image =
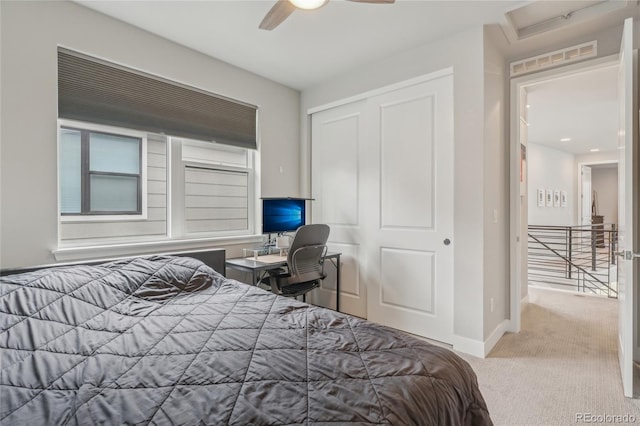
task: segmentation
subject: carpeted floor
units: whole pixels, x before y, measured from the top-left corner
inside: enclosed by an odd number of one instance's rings
[[[616,300],[584,296],[541,289],[529,289],[529,305],[522,313],[522,331],[517,334],[507,333],[498,343],[485,360],[461,354],[472,366],[477,374],[479,383],[495,425],[565,425],[585,423],[608,424],[625,424],[616,420],[632,420],[640,425],[640,400],[626,399],[622,393],[616,346],[618,313]],[[601,418],[588,416],[610,416]]]

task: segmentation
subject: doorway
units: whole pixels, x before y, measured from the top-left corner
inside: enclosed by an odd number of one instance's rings
[[[609,161],[601,155],[612,151],[599,146],[579,146],[579,141],[585,139],[582,129],[584,123],[567,127],[575,133],[563,133],[562,120],[553,115],[547,115],[557,103],[562,108],[571,108],[571,95],[564,91],[580,84],[579,80],[593,73],[604,73],[613,71],[613,81],[615,85],[615,71],[618,65],[618,55],[612,55],[512,79],[511,84],[511,138],[513,145],[510,164],[511,186],[511,305],[511,320],[510,331],[516,332],[520,330],[521,305],[528,301],[528,253],[527,249],[530,205],[547,221],[539,224],[548,225],[554,216],[564,212],[562,225],[571,226],[580,223],[577,199],[578,183],[570,181],[577,175],[577,164],[583,162]],[[569,177],[561,181],[532,182],[533,189],[529,187],[529,175],[538,167],[542,173],[557,172],[560,167]],[[545,156],[539,152],[552,150],[567,153],[563,162],[557,161],[560,154],[555,156],[547,154],[546,158],[553,158],[554,165],[536,163],[536,155],[544,160]],[[584,115],[589,103],[585,100],[578,105]],[[615,104],[609,107],[616,113]],[[616,142],[614,129],[613,147]],[[617,124],[617,115],[612,118]]]
[[[523,237],[527,231],[527,196],[522,176],[526,179],[526,173],[520,173],[526,164],[527,132],[524,124],[526,117],[522,115],[526,107],[526,88],[542,81],[563,77],[582,71],[617,65],[617,96],[619,168],[619,224],[616,256],[617,262],[617,284],[619,289],[618,354],[624,395],[631,398],[634,393],[634,361],[640,353],[638,345],[637,309],[638,303],[638,262],[640,258],[638,224],[638,151],[638,52],[634,48],[634,23],[632,18],[627,18],[624,23],[619,54],[610,56],[514,79],[511,83],[511,137],[512,145],[510,167],[510,187],[511,227],[510,232],[511,258],[511,314],[510,331],[520,331],[520,322],[522,293],[526,293],[527,278],[526,273],[527,255]]]
[[[526,132],[521,135],[526,148],[527,162],[525,185],[527,204],[526,263],[528,288],[533,286],[616,298],[614,255],[617,220],[617,160],[619,153],[617,146],[618,117],[615,107],[617,100],[617,63],[537,82],[524,88],[525,108],[519,113],[526,121]]]
[[[587,225],[593,223],[593,216],[600,217],[601,215],[603,223],[615,224],[617,227],[618,217],[618,159],[613,160],[593,161],[579,162],[577,167],[578,173],[577,179],[578,185],[577,200],[580,204],[580,213],[581,225]]]

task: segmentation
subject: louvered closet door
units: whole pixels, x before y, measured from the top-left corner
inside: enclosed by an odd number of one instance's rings
[[[453,78],[449,72],[440,72],[432,78],[395,90],[381,91],[365,100],[336,107],[312,114],[312,170],[313,220],[331,225],[331,248],[346,253],[346,267],[342,277],[341,305],[345,311],[401,330],[449,343],[453,332],[453,153]]]

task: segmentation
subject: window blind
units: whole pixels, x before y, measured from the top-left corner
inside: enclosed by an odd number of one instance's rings
[[[63,49],[58,50],[58,116],[62,118],[133,129],[219,143],[252,149],[256,149],[256,107],[189,87],[157,77]]]

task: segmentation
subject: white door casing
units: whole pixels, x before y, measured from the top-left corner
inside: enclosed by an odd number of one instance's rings
[[[512,332],[519,332],[521,328],[521,313],[523,304],[527,302],[527,240],[526,236],[527,216],[526,198],[522,192],[520,177],[521,156],[520,149],[523,127],[519,125],[522,119],[522,110],[526,108],[525,96],[527,88],[539,83],[569,76],[579,72],[583,72],[613,66],[618,67],[619,54],[614,54],[529,74],[511,79],[510,88],[510,130],[511,149],[510,158],[510,243],[511,250],[510,269],[510,323],[507,329]],[[580,221],[580,210],[576,219]]]
[[[590,166],[583,166],[581,168],[580,182],[581,182],[581,214],[580,225],[590,225],[592,222],[592,170]]]
[[[634,352],[636,347],[637,317],[636,306],[638,269],[637,265],[638,259],[634,254],[638,252],[638,198],[636,182],[638,177],[637,144],[638,121],[637,82],[637,51],[633,49],[633,19],[629,18],[625,20],[621,45],[618,82],[619,119],[618,146],[620,152],[619,165],[619,234],[618,239],[620,255],[618,259],[619,341],[618,351],[624,395],[628,397],[633,397],[633,386]]]
[[[343,274],[341,310],[362,316],[363,310],[368,319],[396,328],[451,344],[453,332],[453,158],[453,78],[450,72],[413,84],[376,93],[363,100],[314,113],[312,119],[312,194],[315,199],[313,221],[328,223],[332,228],[331,242],[351,249],[358,273],[347,279]],[[343,216],[343,204],[349,205],[349,215]],[[350,158],[337,160],[334,156],[346,154]],[[339,176],[347,177],[344,184]],[[357,279],[357,284],[346,282]]]
[[[519,171],[519,198],[518,203],[520,208],[519,227],[519,235],[524,244],[515,254],[519,263],[525,267],[520,267],[520,280],[521,286],[518,301],[518,306],[521,302],[522,298],[528,297],[528,251],[526,246],[528,239],[528,173],[527,162],[528,136],[528,109],[526,105],[528,104],[528,89],[521,89],[520,100],[519,134],[518,145],[515,149],[519,159],[518,163]],[[517,327],[516,331],[519,331],[519,319],[513,324]]]

